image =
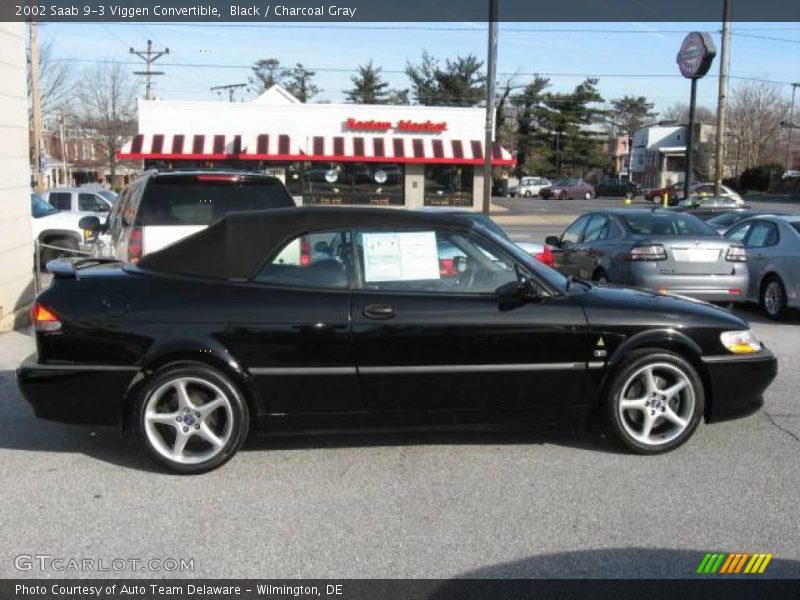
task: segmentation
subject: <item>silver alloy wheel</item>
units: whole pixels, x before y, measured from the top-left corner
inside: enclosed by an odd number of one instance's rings
[[[695,395],[691,381],[686,373],[675,365],[665,362],[659,362],[645,365],[633,373],[622,387],[617,408],[620,420],[626,432],[639,443],[651,446],[659,446],[674,440],[689,427],[695,407]]]
[[[182,377],[164,383],[151,394],[144,411],[144,425],[146,436],[153,449],[169,460],[184,464],[198,464],[212,459],[227,445],[233,430],[233,412],[230,396],[218,386],[208,380],[195,377]]]
[[[588,200],[592,199],[592,195],[591,192],[586,192],[585,196],[584,196],[586,200]]]
[[[662,197],[658,195],[657,195],[653,197],[653,202],[655,205],[659,205],[662,204]]]
[[[779,281],[773,278],[767,285],[764,292],[764,305],[765,309],[769,315],[774,316],[779,315],[783,308],[783,292],[782,287]]]

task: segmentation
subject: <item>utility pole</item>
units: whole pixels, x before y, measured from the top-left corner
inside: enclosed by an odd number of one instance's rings
[[[238,83],[236,84],[230,84],[224,85],[214,86],[209,89],[212,91],[216,91],[220,97],[223,91],[227,91],[229,98],[229,102],[233,103],[235,101],[234,94],[237,89],[249,87],[247,83]]]
[[[139,56],[146,64],[146,70],[132,72],[136,75],[144,75],[146,78],[146,89],[145,100],[153,100],[151,93],[152,85],[152,77],[166,74],[162,71],[152,71],[152,64],[162,56],[169,54],[169,48],[159,51],[152,50],[152,40],[147,40],[147,49],[142,51],[138,51],[131,47],[129,53]]]
[[[42,135],[40,68],[39,52],[37,38],[37,22],[31,18],[29,27],[30,67],[32,86],[32,128],[35,187],[36,192],[42,192],[44,188],[43,175],[42,171],[43,163],[42,146],[43,142]]]
[[[498,43],[498,6],[499,0],[490,0],[488,30],[487,73],[487,88],[485,134],[483,174],[483,200],[482,213],[489,216],[491,205],[493,140],[495,111],[496,77],[497,47]]]
[[[724,0],[723,17],[723,25],[721,45],[721,53],[717,121],[716,150],[714,189],[715,196],[719,196],[721,192],[725,146],[725,142],[727,107],[727,99],[729,72],[729,53],[731,26],[731,0]]]
[[[60,142],[62,157],[63,185],[69,186],[70,184],[67,180],[68,175],[67,172],[67,159],[65,142],[64,135],[64,116],[62,113],[59,117],[59,128]]]
[[[788,129],[787,141],[786,164],[786,170],[790,171],[792,166],[791,161],[791,149],[794,118],[795,95],[798,87],[800,87],[800,82],[792,83],[792,97],[789,122],[790,126]]]

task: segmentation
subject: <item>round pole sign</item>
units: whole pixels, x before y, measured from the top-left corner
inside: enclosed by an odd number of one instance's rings
[[[716,49],[713,40],[709,34],[695,31],[690,33],[684,38],[677,56],[677,62],[681,73],[685,78],[694,79],[702,78],[708,71],[716,54]]]

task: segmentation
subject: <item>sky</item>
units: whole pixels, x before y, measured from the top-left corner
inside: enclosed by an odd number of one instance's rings
[[[316,83],[322,90],[315,101],[343,102],[356,66],[372,60],[394,88],[410,87],[402,72],[407,61],[418,62],[424,49],[442,59],[473,53],[483,61],[487,51],[487,25],[483,23],[303,23],[290,24],[211,23],[52,23],[40,27],[41,42],[53,41],[55,55],[73,62],[78,70],[103,60],[130,62],[130,71],[142,70],[144,63],[129,53],[130,46],[142,51],[150,38],[157,48],[169,47],[171,53],[154,64],[166,74],[156,78],[156,97],[171,100],[216,100],[210,86],[246,82],[251,74],[249,67],[258,58],[278,57],[284,67],[299,62],[316,73]],[[569,91],[587,76],[599,77],[599,89],[605,100],[631,95],[643,95],[655,103],[658,112],[678,102],[688,103],[690,82],[679,75],[675,59],[682,38],[692,29],[712,33],[719,52],[721,23],[501,23],[499,27],[498,78],[500,84],[513,75],[515,84],[525,84],[536,72],[550,77],[553,91]],[[731,86],[735,87],[744,77],[781,82],[784,95],[791,96],[791,82],[800,80],[800,23],[734,23],[731,47]],[[719,65],[718,55],[708,75],[698,83],[698,102],[713,109],[716,105]],[[236,98],[250,100],[255,95],[243,93]]]

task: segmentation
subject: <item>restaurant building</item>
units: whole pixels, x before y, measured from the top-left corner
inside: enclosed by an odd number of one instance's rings
[[[119,151],[119,159],[144,161],[145,168],[233,168],[264,172],[282,179],[299,204],[376,205],[416,208],[427,206],[452,206],[478,210],[482,204],[485,112],[483,108],[345,104],[303,104],[277,84],[249,103],[230,103],[215,101],[139,101],[139,133]],[[493,166],[512,166],[515,160],[507,150],[497,145],[490,149]]]

